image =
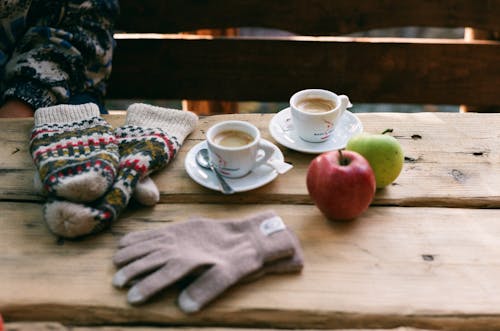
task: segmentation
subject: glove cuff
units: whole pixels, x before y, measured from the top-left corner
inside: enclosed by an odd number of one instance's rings
[[[166,131],[171,137],[176,137],[179,144],[182,144],[184,140],[196,127],[198,120],[198,116],[192,112],[174,109],[159,107],[140,103],[136,103],[129,106],[127,110],[126,125],[130,125],[139,126],[145,128],[160,128]]]
[[[97,105],[93,103],[75,105],[63,104],[42,108],[37,109],[34,115],[34,122],[35,126],[47,124],[58,124],[73,123],[88,119],[95,117],[99,117],[100,115],[99,109]]]
[[[294,253],[298,244],[291,235],[291,230],[287,228],[282,219],[275,213],[271,211],[267,212],[261,213],[246,218],[241,222],[237,222],[236,225],[242,232],[248,233],[258,253],[262,263],[273,261],[282,258],[292,256]]]

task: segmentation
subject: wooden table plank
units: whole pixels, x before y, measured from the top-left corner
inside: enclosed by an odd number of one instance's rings
[[[254,328],[250,329],[240,328],[189,328],[161,327],[157,326],[151,327],[139,327],[133,326],[129,327],[119,326],[96,326],[92,327],[72,326],[66,326],[59,323],[41,322],[38,323],[35,322],[31,323],[7,323],[5,331],[158,331],[162,330],[167,331],[279,331],[277,330],[286,331],[291,331],[291,329],[258,329]],[[400,328],[388,329],[342,329],[336,329],[336,331],[433,331],[431,330],[427,330],[404,327],[398,327]]]
[[[393,134],[401,142],[407,159],[401,175],[393,185],[378,191],[374,200],[374,205],[474,207],[500,207],[500,176],[491,176],[500,160],[500,116],[496,114],[466,114],[432,113],[402,114],[391,113],[358,114],[367,132],[379,132],[392,127]],[[271,114],[211,116],[201,119],[199,126],[186,142],[175,161],[165,170],[153,176],[160,188],[162,201],[183,203],[195,201],[204,202],[247,203],[311,203],[304,183],[307,166],[314,156],[293,151],[281,146],[286,160],[296,166],[293,170],[251,194],[238,194],[231,196],[217,194],[198,185],[189,178],[184,168],[184,158],[189,149],[202,140],[208,127],[218,121],[237,117],[253,122],[260,128],[264,138],[272,140],[267,128]],[[0,145],[0,179],[3,188],[0,194],[0,200],[41,201],[41,197],[34,192],[32,185],[33,166],[28,155],[28,140],[32,120],[8,120],[0,122],[0,138],[4,143]],[[123,123],[123,115],[107,117],[114,126]]]
[[[180,325],[299,328],[394,328],[402,325],[419,328],[461,330],[482,330],[500,328],[500,256],[498,210],[485,209],[372,207],[355,222],[337,224],[327,222],[313,205],[234,205],[229,212],[227,206],[214,204],[165,204],[129,211],[108,232],[80,241],[61,241],[50,234],[41,220],[41,204],[0,202],[0,252],[0,311],[9,322],[54,320],[62,323],[93,324],[161,323]],[[255,282],[235,287],[196,315],[183,315],[175,305],[178,288],[168,290],[146,305],[131,308],[126,302],[126,292],[112,287],[111,279],[115,270],[111,262],[117,240],[125,233],[134,230],[152,228],[179,221],[196,214],[218,218],[245,214],[273,208],[298,235],[305,252],[305,268],[301,274],[267,276]]]

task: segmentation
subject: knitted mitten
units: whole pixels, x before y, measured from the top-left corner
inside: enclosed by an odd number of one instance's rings
[[[134,104],[128,108],[126,124],[114,131],[119,143],[120,159],[117,176],[110,190],[98,201],[90,205],[84,205],[63,201],[51,201],[46,204],[44,210],[44,217],[51,231],[63,237],[73,238],[101,231],[113,222],[127,205],[138,182],[153,172],[165,167],[176,155],[186,136],[194,130],[198,119],[196,115],[190,112],[163,108],[142,104]]]
[[[49,196],[80,202],[89,202],[101,197],[109,188],[114,180],[119,157],[116,139],[110,126],[100,115],[97,105],[90,103],[81,105],[58,105],[39,109],[35,112],[33,128],[30,143],[30,151],[43,187],[47,192]]]
[[[152,179],[148,175],[142,179],[138,181],[135,189],[132,196],[136,201],[143,205],[148,206],[152,206],[159,202],[160,197],[160,193],[158,188]],[[36,172],[33,179],[33,186],[36,193],[47,198],[48,194],[42,183],[40,178],[38,172]]]
[[[133,198],[138,202],[143,205],[148,206],[153,206],[158,203],[160,197],[160,193],[158,188],[152,179],[148,175],[142,179],[138,181],[137,185],[133,193]]]

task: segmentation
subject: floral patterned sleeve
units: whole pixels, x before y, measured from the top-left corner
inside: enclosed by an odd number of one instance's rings
[[[10,58],[5,66],[3,99],[16,98],[30,104],[34,109],[66,102],[73,96],[84,93],[90,94],[101,100],[105,93],[107,79],[110,75],[114,45],[113,34],[114,23],[119,11],[118,0],[32,0],[23,22],[26,27],[23,32],[17,39]]]

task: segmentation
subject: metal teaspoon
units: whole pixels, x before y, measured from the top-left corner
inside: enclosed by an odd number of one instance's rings
[[[219,183],[222,193],[227,194],[231,194],[235,193],[234,189],[227,183],[223,177],[217,170],[213,165],[211,161],[209,160],[208,151],[206,148],[202,148],[204,149],[200,149],[196,155],[196,161],[200,166],[204,168],[209,169],[215,174]]]

